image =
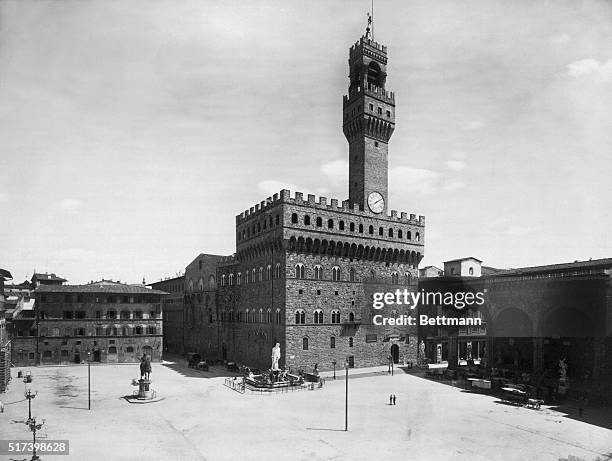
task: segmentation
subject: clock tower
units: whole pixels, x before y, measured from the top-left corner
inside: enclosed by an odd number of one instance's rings
[[[369,39],[369,30],[357,43],[350,48],[349,57],[349,77],[350,81],[348,93],[343,99],[343,131],[349,144],[349,200],[351,205],[356,204],[362,209],[376,213],[386,213],[388,206],[388,143],[395,127],[395,105],[394,94],[385,90],[387,55],[387,48]]]

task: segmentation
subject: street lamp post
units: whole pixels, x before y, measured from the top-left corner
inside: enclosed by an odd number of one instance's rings
[[[90,365],[91,359],[90,361],[91,356],[91,352],[89,351],[87,352],[88,360],[88,410],[91,410],[91,382]]]
[[[37,461],[41,459],[41,458],[37,456],[36,451],[36,431],[41,429],[44,424],[44,420],[41,424],[36,424],[36,420],[34,417],[33,419],[29,419],[28,423],[29,427],[33,434],[33,454],[30,460],[31,461]]]
[[[32,392],[30,388],[26,385],[26,390],[24,393],[25,398],[28,400],[28,420],[32,419],[31,412],[31,400],[35,398],[37,394],[37,390],[36,392]]]
[[[335,360],[332,362],[333,366],[333,378],[335,381],[336,377],[336,364],[337,362]]]
[[[347,360],[345,363],[345,373],[346,371],[345,378],[345,431],[348,431],[348,376],[349,364]]]

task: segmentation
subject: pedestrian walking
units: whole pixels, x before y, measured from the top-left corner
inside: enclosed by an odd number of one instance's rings
[[[393,405],[396,405],[396,396],[394,393],[392,397]]]
[[[389,405],[392,405],[393,403],[393,394],[390,394],[389,399]]]

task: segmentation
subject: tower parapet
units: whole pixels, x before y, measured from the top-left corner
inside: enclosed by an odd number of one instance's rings
[[[425,216],[416,214],[391,210],[389,215],[382,215],[366,210],[361,209],[359,203],[351,204],[349,200],[340,201],[334,198],[330,199],[324,196],[317,197],[313,194],[306,194],[306,199],[303,192],[295,191],[292,197],[291,190],[283,189],[279,193],[274,195],[246,210],[236,216],[236,224],[242,224],[255,218],[277,206],[282,203],[304,206],[315,209],[348,213],[353,215],[370,217],[382,220],[395,221],[401,223],[425,226]]]

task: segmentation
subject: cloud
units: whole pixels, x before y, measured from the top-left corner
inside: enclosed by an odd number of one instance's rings
[[[346,183],[349,169],[348,161],[346,160],[339,159],[327,162],[321,165],[321,169],[322,173],[328,177],[332,184],[337,185],[341,184]]]
[[[439,187],[440,177],[440,173],[432,170],[402,166],[394,168],[389,171],[389,189],[400,194],[414,194],[425,195],[433,193],[437,191]]]
[[[83,202],[77,199],[67,198],[62,200],[58,203],[58,207],[60,211],[68,213],[75,212],[83,206]]]
[[[571,38],[568,34],[564,33],[560,33],[555,35],[550,38],[550,43],[554,45],[560,45],[568,43],[571,39]]]
[[[465,183],[463,181],[457,180],[451,180],[444,185],[444,190],[450,191],[455,190],[457,190],[465,187]]]
[[[511,226],[505,230],[505,234],[513,236],[523,236],[530,235],[536,233],[540,230],[540,226]]]
[[[450,169],[453,170],[461,170],[465,168],[466,168],[466,163],[462,161],[458,160],[449,160],[445,162],[445,166]]]
[[[571,77],[578,78],[590,75],[592,75],[604,81],[606,81],[612,77],[612,59],[609,59],[607,62],[603,63],[595,59],[590,58],[586,59],[578,60],[567,65],[567,74]]]
[[[482,128],[484,125],[485,124],[481,121],[477,120],[473,120],[464,125],[463,129],[464,128],[466,130],[476,130]]]
[[[92,261],[98,258],[98,257],[95,251],[79,248],[69,248],[55,251],[52,255],[53,259],[63,262],[68,260],[73,261]]]
[[[4,192],[0,192],[0,203],[6,203],[10,200],[9,199],[8,193]]]

